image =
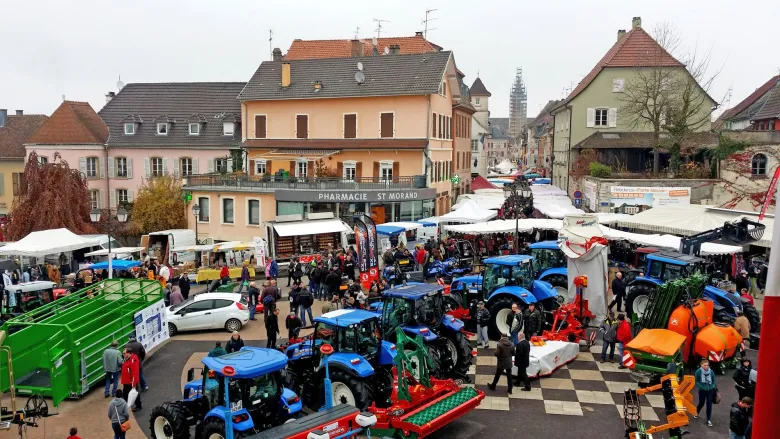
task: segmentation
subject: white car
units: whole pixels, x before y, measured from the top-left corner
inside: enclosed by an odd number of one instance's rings
[[[249,321],[249,310],[247,301],[241,294],[213,292],[198,294],[179,304],[171,306],[167,309],[167,318],[170,337],[181,331],[217,329],[223,328],[229,332],[237,331]]]

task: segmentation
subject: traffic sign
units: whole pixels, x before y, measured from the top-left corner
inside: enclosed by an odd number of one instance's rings
[[[573,193],[575,199],[579,199],[582,198],[582,192],[578,190]]]
[[[582,200],[581,198],[580,198],[575,198],[574,201],[574,206],[579,208],[580,206],[581,208]]]
[[[453,175],[450,180],[452,184],[459,184],[460,182],[460,176],[456,174],[457,175]]]

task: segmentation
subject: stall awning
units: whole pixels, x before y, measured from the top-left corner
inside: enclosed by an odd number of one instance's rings
[[[414,230],[423,227],[434,227],[437,225],[433,223],[413,222],[402,222],[389,222],[376,226],[377,233],[383,235],[391,235],[403,232],[410,230]]]
[[[405,227],[394,226],[383,224],[381,225],[377,225],[376,228],[377,234],[382,235],[390,236],[392,235],[401,233],[406,231]]]
[[[88,247],[99,245],[99,239],[89,239],[79,236],[64,228],[32,232],[19,241],[7,245],[0,249],[0,253],[7,255],[15,255],[33,257],[43,257],[47,255],[56,254]]]
[[[238,251],[242,251],[256,248],[254,242],[235,241],[231,241],[227,242],[219,243],[215,244],[213,251],[217,252]]]
[[[282,223],[272,223],[273,228],[280,237],[293,236],[315,235],[327,233],[348,232],[351,230],[347,224],[338,219],[329,219],[327,220],[301,221]]]
[[[113,260],[111,266],[112,264],[112,270],[127,270],[131,268],[136,267],[141,265],[141,261],[125,260]],[[104,261],[97,263],[93,264],[88,268],[93,269],[108,269],[108,261]]]
[[[134,253],[143,251],[145,249],[142,247],[121,247],[117,248],[111,248],[111,254],[117,254],[122,255]],[[109,253],[108,249],[102,249],[87,253],[86,252],[85,256],[105,256]]]

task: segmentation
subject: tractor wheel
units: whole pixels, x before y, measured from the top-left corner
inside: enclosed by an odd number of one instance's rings
[[[743,313],[748,320],[750,324],[750,333],[760,333],[761,323],[761,318],[756,308],[752,305],[748,303],[743,303]]]
[[[636,313],[637,318],[641,318],[644,314],[647,308],[651,296],[655,293],[656,289],[655,287],[645,283],[641,283],[632,287],[626,298],[626,313],[629,320],[631,320]]]
[[[453,365],[452,373],[457,378],[466,377],[471,365],[473,356],[471,347],[462,332],[446,333],[447,343],[447,351],[453,351],[447,354],[454,354],[452,363]]]
[[[174,323],[168,322],[169,337],[172,337],[176,335],[178,331],[178,330]]]
[[[190,426],[187,422],[188,412],[180,402],[167,402],[154,408],[150,417],[150,429],[153,439],[189,439],[190,435]]]
[[[434,346],[430,345],[425,345],[429,361],[429,373],[433,376],[439,378],[444,378],[442,371],[442,362],[441,358],[440,353]]]
[[[223,420],[214,417],[210,417],[204,421],[203,426],[202,434],[201,439],[225,439],[226,434],[225,429],[225,424]]]
[[[370,387],[366,381],[340,370],[331,370],[330,374],[331,376],[333,405],[346,404],[351,405],[361,410],[366,410],[374,400]]]
[[[570,297],[568,289],[568,281],[565,277],[558,275],[553,275],[546,278],[545,280],[553,286],[558,293],[557,300],[559,305],[572,302],[573,298]]]
[[[508,334],[511,328],[509,328],[506,322],[508,316],[511,311],[513,302],[511,298],[507,296],[503,296],[496,299],[490,307],[491,321],[489,332],[491,337],[495,339],[500,339],[502,334]]]
[[[734,320],[735,322],[735,317],[729,315],[725,308],[720,308],[722,309],[715,310],[713,314],[713,323],[722,323],[733,326]]]

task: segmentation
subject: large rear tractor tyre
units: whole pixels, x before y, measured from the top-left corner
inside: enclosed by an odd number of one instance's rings
[[[330,370],[333,402],[334,406],[340,404],[346,404],[351,405],[361,410],[366,410],[374,400],[372,392],[367,382],[340,370]]]
[[[750,333],[755,334],[760,333],[761,325],[761,318],[756,308],[752,305],[748,303],[743,303],[743,313],[749,321],[750,325]]]
[[[455,350],[457,355],[457,360],[453,370],[454,378],[463,379],[467,377],[469,369],[472,363],[473,353],[472,349],[468,341],[462,332],[456,332],[447,334],[448,344],[449,348]]]
[[[491,322],[489,330],[490,337],[494,339],[500,339],[503,334],[508,334],[510,330],[506,322],[507,317],[511,310],[513,302],[511,298],[507,296],[498,298],[490,305],[489,309],[491,317]]]
[[[569,296],[568,285],[568,281],[565,277],[558,275],[553,275],[543,279],[552,285],[558,293],[557,301],[559,305],[569,303],[573,301],[573,298]]]
[[[736,318],[733,316],[729,315],[725,308],[721,308],[713,312],[713,323],[720,323],[733,326]]]
[[[225,439],[226,434],[225,429],[225,424],[223,420],[216,418],[212,417],[205,420],[203,426],[203,431],[201,439]]]
[[[645,312],[650,301],[650,297],[656,292],[656,287],[645,283],[640,283],[640,284],[633,286],[630,290],[626,298],[626,305],[627,317],[632,320],[635,314],[637,319],[641,319]]]
[[[189,439],[190,435],[190,426],[187,421],[188,414],[184,406],[178,402],[166,402],[159,406],[155,407],[152,411],[150,418],[150,429],[153,439]]]

